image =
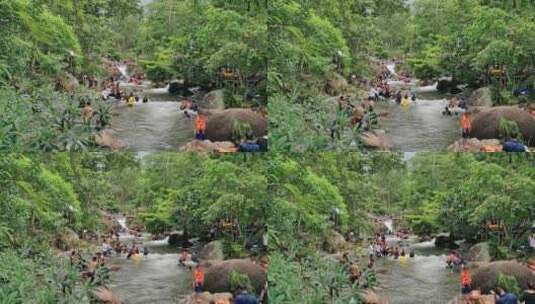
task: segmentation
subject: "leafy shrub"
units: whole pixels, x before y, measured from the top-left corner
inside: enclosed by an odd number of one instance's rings
[[[250,280],[247,274],[246,274],[239,272],[233,270],[233,271],[230,272],[229,277],[230,287],[232,292],[236,292],[240,287],[245,288],[249,291],[253,291],[254,290]]]
[[[518,283],[518,282],[514,276],[509,276],[504,274],[500,272],[498,275],[497,281],[497,285],[507,291],[517,295],[521,294],[522,289],[520,287]]]

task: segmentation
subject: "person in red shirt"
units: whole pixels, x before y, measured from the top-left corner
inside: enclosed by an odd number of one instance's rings
[[[204,115],[200,113],[199,113],[195,121],[196,136],[195,134],[195,136],[197,140],[203,140],[205,139],[206,123],[206,119]]]
[[[471,130],[471,120],[470,116],[466,111],[461,117],[462,136],[464,138],[468,138]]]
[[[464,265],[462,265],[462,269],[460,275],[461,277],[462,293],[465,297],[466,296],[471,293],[472,289],[472,281],[471,276],[469,272]]]
[[[196,293],[197,292],[203,292],[204,282],[205,275],[202,266],[199,264],[198,263],[193,272],[194,282],[193,286]]]

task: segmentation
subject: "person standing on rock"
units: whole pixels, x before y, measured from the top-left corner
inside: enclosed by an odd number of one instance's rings
[[[472,281],[471,276],[469,272],[466,268],[465,265],[462,265],[462,268],[460,276],[461,276],[461,281],[462,287],[461,291],[463,296],[466,297],[471,293],[472,289]]]
[[[470,115],[466,112],[465,111],[461,117],[462,136],[466,140],[469,136],[471,129],[471,120]]]
[[[202,292],[203,292],[204,287],[204,283],[205,275],[204,271],[201,265],[199,264],[198,263],[193,272],[194,281],[193,288],[194,286],[194,291],[199,293]]]
[[[203,113],[198,113],[198,116],[196,117],[195,124],[196,133],[195,134],[195,138],[198,140],[205,140],[206,123],[206,119]]]

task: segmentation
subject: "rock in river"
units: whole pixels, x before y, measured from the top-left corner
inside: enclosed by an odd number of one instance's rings
[[[472,123],[471,137],[475,137],[479,139],[493,139],[500,138],[499,121],[502,118],[516,122],[524,140],[530,146],[535,144],[535,118],[521,108],[509,106],[502,106],[498,107],[494,107],[489,109],[485,109],[473,116]]]
[[[232,141],[239,126],[240,125],[250,125],[254,137],[261,137],[267,135],[267,119],[261,115],[249,109],[241,108],[233,108],[221,111],[215,111],[208,116],[206,130],[206,137],[212,141]]]
[[[521,289],[527,288],[527,282],[535,282],[535,274],[531,272],[529,268],[525,265],[516,261],[498,261],[496,262],[479,264],[477,268],[471,270],[473,286],[475,288],[481,288],[483,293],[489,293],[491,289],[497,287],[498,283],[498,277],[499,273],[515,277]]]
[[[267,277],[266,273],[262,267],[258,264],[254,263],[249,259],[233,259],[229,260],[214,262],[207,262],[202,264],[206,267],[205,272],[205,282],[204,289],[210,292],[229,292],[231,288],[230,275],[232,271],[240,272],[248,276],[256,294],[259,294],[264,287]]]
[[[206,244],[202,249],[199,254],[199,258],[203,260],[205,260],[220,261],[224,259],[223,246],[222,242],[218,240],[216,240]]]

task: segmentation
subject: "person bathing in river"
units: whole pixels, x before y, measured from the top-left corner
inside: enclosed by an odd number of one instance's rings
[[[184,267],[186,267],[186,263],[190,258],[190,256],[187,250],[183,250],[179,257],[179,264]]]
[[[198,263],[193,272],[193,277],[194,281],[193,286],[195,292],[200,293],[198,292],[203,292],[205,275],[204,270],[200,264],[199,265]]]
[[[180,109],[183,110],[184,115],[189,119],[191,119],[198,111],[198,106],[192,101],[188,99],[186,99],[181,102],[181,104]]]
[[[129,106],[133,106],[136,102],[136,99],[133,93],[134,92],[131,92],[128,97],[127,99],[127,103]]]
[[[395,96],[395,102],[398,104],[400,104],[402,100],[402,95],[401,91],[398,91]]]

